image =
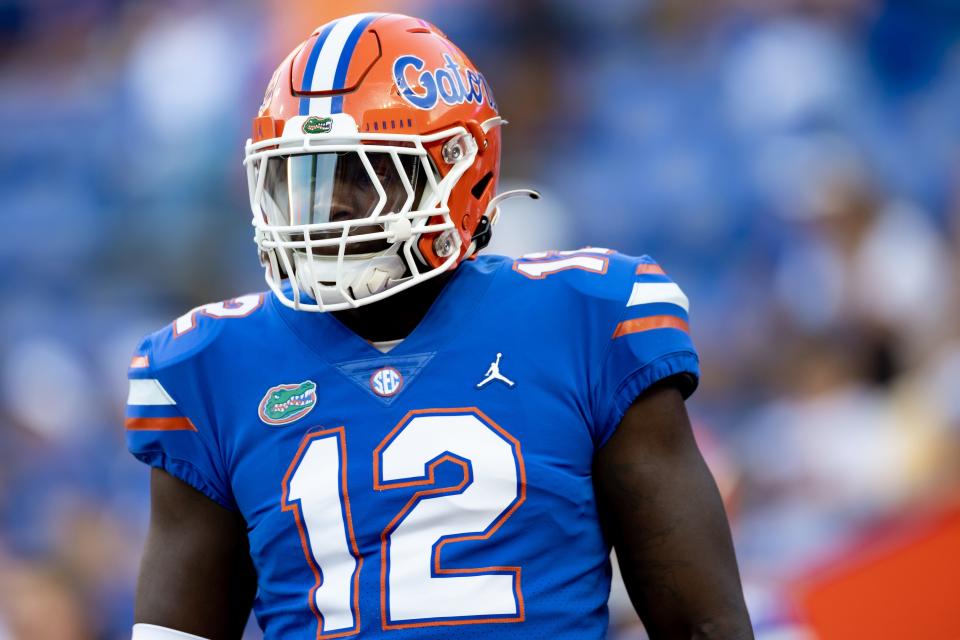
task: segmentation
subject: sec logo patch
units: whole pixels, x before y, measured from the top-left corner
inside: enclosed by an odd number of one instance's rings
[[[381,397],[390,397],[396,395],[401,389],[403,385],[403,376],[396,368],[387,366],[377,370],[370,376],[370,387],[375,394]]]

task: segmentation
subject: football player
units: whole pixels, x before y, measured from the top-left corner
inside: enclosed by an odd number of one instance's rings
[[[443,33],[427,22],[394,13],[347,16],[319,28],[276,69],[256,119],[245,153],[255,236],[269,291],[198,307],[144,340],[132,360],[126,429],[131,453],[152,467],[152,519],[139,578],[134,638],[239,638],[252,607],[268,639],[297,640],[350,637],[412,639],[528,638],[604,639],[613,546],[631,597],[652,638],[752,638],[722,500],[694,442],[684,403],[698,382],[698,359],[688,334],[688,299],[654,261],[596,248],[535,254],[516,259],[482,255],[506,193],[497,196],[502,120],[487,80]]]

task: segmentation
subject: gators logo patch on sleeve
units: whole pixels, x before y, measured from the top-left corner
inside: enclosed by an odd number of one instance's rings
[[[266,393],[259,406],[259,415],[262,421],[269,425],[282,425],[291,423],[307,415],[316,406],[316,384],[310,380],[297,384],[285,384],[272,387]]]

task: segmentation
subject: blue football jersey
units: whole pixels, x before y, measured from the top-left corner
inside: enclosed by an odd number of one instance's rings
[[[698,376],[698,359],[688,334],[688,299],[650,258],[633,258],[600,249],[534,254],[517,260],[487,255],[461,264],[416,330],[386,355],[345,327],[334,316],[286,309],[270,292],[199,307],[143,341],[131,362],[127,428],[128,449],[141,461],[170,473],[245,519],[259,584],[254,610],[267,638],[290,640],[344,637],[418,639],[519,638],[604,639],[610,581],[609,547],[600,529],[591,473],[595,452],[610,438],[628,407],[647,387],[667,377],[686,374],[691,392]]]

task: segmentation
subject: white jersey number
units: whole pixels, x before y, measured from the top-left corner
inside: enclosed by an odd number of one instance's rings
[[[173,333],[174,337],[180,337],[196,328],[196,314],[207,316],[215,319],[238,318],[246,317],[258,309],[263,303],[263,294],[251,294],[230,300],[203,305],[193,309],[175,320]]]
[[[445,568],[440,563],[445,545],[489,539],[525,500],[525,471],[518,441],[476,409],[411,411],[373,452],[374,487],[378,492],[418,488],[381,534],[381,623],[384,630],[478,622],[520,622],[524,617],[519,567]],[[337,637],[358,632],[358,581],[362,563],[354,538],[346,482],[343,429],[308,434],[284,481],[284,509],[295,511],[305,553],[318,580],[310,595],[310,603],[320,623],[320,637]],[[447,461],[463,468],[463,480],[453,487],[435,487],[435,468]]]
[[[576,269],[598,274],[606,274],[609,263],[608,255],[612,253],[610,249],[589,247],[573,251],[554,251],[526,254],[514,263],[513,270],[531,279],[540,280],[559,272]]]
[[[282,509],[294,512],[305,555],[317,580],[310,593],[310,605],[318,620],[323,638],[330,631],[346,631],[338,636],[359,631],[356,599],[358,592],[359,572],[362,562],[354,536],[346,483],[345,448],[345,436],[343,428],[309,434],[304,440],[284,479]]]

